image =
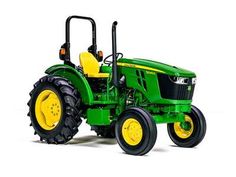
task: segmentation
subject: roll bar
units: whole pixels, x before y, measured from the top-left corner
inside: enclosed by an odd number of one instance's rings
[[[96,24],[94,20],[92,18],[83,16],[79,16],[73,15],[74,16],[69,16],[66,20],[66,28],[65,32],[66,34],[65,43],[60,47],[63,48],[65,50],[64,55],[60,55],[60,59],[64,60],[66,62],[70,62],[70,23],[72,19],[78,19],[87,20],[91,22],[92,26],[92,44],[89,48],[88,50],[94,55],[96,55],[97,50],[96,35]]]

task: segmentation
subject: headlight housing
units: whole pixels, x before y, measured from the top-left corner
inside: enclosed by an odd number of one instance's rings
[[[176,84],[186,85],[189,84],[196,84],[196,78],[189,78],[183,77],[169,76],[170,80]]]
[[[197,78],[192,78],[192,84],[195,85],[197,80]]]
[[[159,88],[161,93],[161,97],[165,99],[180,100],[192,100],[192,98],[195,86],[196,80],[196,78],[194,77],[185,77],[171,76],[164,74],[160,74],[160,73],[157,75],[158,79]]]

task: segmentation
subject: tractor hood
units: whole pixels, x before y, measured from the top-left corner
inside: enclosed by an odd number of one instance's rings
[[[133,58],[135,59],[120,58],[119,60],[118,58],[117,64],[118,66],[129,67],[133,67],[148,70],[156,72],[165,74],[174,76],[191,77],[196,77],[195,73],[191,71],[186,70],[178,67],[169,65],[155,61],[145,59]]]

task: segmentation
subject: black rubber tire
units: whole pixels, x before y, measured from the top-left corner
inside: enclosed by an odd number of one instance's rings
[[[196,107],[192,105],[191,109],[191,113],[186,114],[189,115],[191,118],[193,122],[194,126],[193,132],[191,136],[185,139],[183,139],[176,135],[175,131],[174,130],[174,123],[171,123],[167,124],[167,127],[169,136],[171,139],[177,146],[189,148],[196,146],[202,141],[206,133],[206,121],[204,116],[202,112]]]
[[[115,121],[113,121],[110,125],[106,126],[91,126],[91,130],[94,130],[97,134],[97,136],[100,136],[104,138],[115,138]]]
[[[131,107],[123,112],[118,118],[115,128],[115,132],[117,141],[120,146],[127,154],[136,155],[143,155],[147,153],[152,149],[155,144],[157,136],[157,128],[155,123],[150,113],[143,109],[138,107]],[[122,135],[122,128],[124,121],[131,117],[134,118],[141,124],[143,132],[143,136],[141,141],[136,145],[130,145],[126,143]]]
[[[63,144],[67,142],[72,139],[74,135],[78,132],[78,127],[82,121],[80,117],[79,110],[81,99],[79,94],[70,82],[66,79],[61,77],[55,76],[47,75],[34,84],[34,89],[30,93],[31,98],[28,103],[29,109],[28,117],[30,115],[31,124],[35,130],[35,134],[39,135],[41,141],[44,141],[51,144]],[[49,89],[53,91],[57,94],[60,99],[62,106],[62,114],[61,118],[59,122],[55,128],[51,130],[46,130],[41,127],[37,121],[35,114],[35,103],[38,96],[44,89]]]

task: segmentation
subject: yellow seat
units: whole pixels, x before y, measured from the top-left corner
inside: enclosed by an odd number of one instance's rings
[[[91,53],[87,52],[82,52],[80,55],[80,65],[82,66],[84,74],[85,74],[89,77],[94,78],[105,78],[109,77],[109,73],[99,73],[99,68],[100,68],[99,64],[97,60]]]

